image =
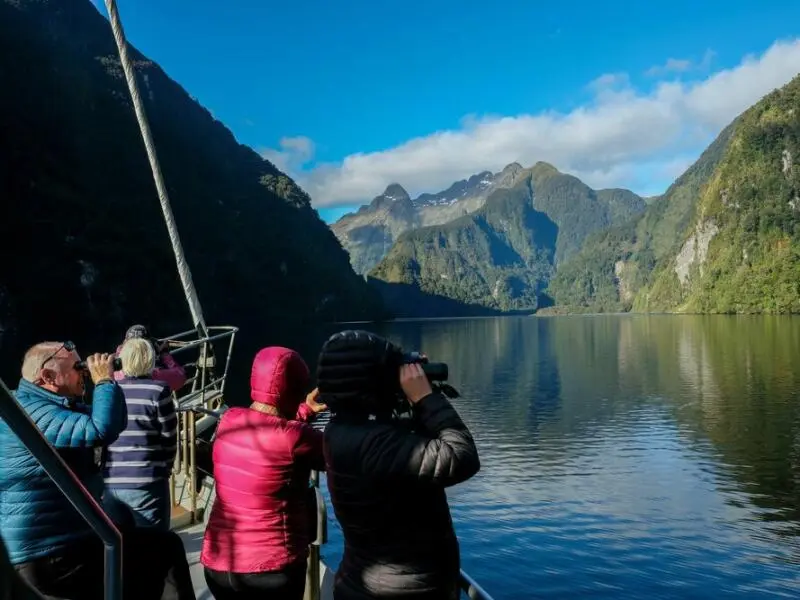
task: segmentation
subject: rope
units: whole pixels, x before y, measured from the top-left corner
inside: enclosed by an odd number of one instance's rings
[[[104,0],[119,53],[121,63],[133,103],[139,127],[144,143],[175,258],[180,278],[193,321],[201,337],[205,337],[207,333],[206,324],[193,282],[190,270],[185,258],[177,229],[172,212],[167,191],[156,153],[150,129],[135,77],[135,72],[128,53],[128,48],[115,0]]]

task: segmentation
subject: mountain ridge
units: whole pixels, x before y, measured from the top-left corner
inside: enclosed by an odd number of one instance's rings
[[[352,266],[356,272],[366,274],[380,262],[399,235],[406,231],[430,225],[442,224],[479,209],[493,190],[512,186],[522,169],[518,163],[511,163],[495,175],[488,171],[484,171],[453,183],[445,190],[435,193],[424,193],[412,199],[399,183],[390,184],[385,191],[367,204],[363,205],[355,212],[344,215],[331,225],[331,229],[349,254]],[[401,204],[396,208],[392,208],[392,201]],[[400,190],[390,191],[391,186],[397,186]]]
[[[575,177],[561,172],[548,163],[540,162],[519,172],[513,187],[494,190],[479,209],[442,225],[425,226],[402,233],[386,256],[370,273],[371,278],[389,283],[418,287],[421,292],[499,311],[533,311],[548,300],[543,293],[557,265],[577,252],[586,236],[610,223],[616,223],[644,210],[644,200],[627,190],[593,190]]]

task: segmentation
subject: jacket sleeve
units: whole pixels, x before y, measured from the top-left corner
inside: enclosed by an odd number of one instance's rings
[[[375,475],[410,476],[418,480],[449,487],[467,480],[476,474],[480,468],[478,451],[470,432],[448,400],[440,393],[432,393],[417,403],[415,408],[422,431],[417,433],[406,431],[393,425],[390,430],[391,435],[375,436],[372,443],[362,450],[365,472]]]
[[[166,460],[170,462],[174,461],[177,450],[177,424],[178,420],[175,408],[175,403],[170,390],[167,386],[160,396],[158,401],[157,412],[158,423],[162,446],[166,453]]]
[[[312,422],[317,415],[311,408],[307,403],[304,402],[299,405],[295,418],[296,421],[307,423]]]
[[[163,381],[167,383],[172,391],[178,391],[186,383],[187,377],[184,369],[168,352],[164,352],[159,357],[165,366],[164,368],[156,368],[153,372],[152,379]]]
[[[73,411],[58,425],[57,433],[51,441],[57,448],[92,447],[102,445],[108,445],[116,441],[120,434],[127,426],[127,408],[123,391],[116,382],[104,381],[94,388],[92,403],[88,413]],[[57,423],[49,423],[52,428]]]
[[[306,461],[312,470],[325,471],[325,462],[323,452],[323,433],[314,429],[310,426],[304,424],[299,427],[299,434],[296,442],[293,448],[293,458],[296,460]]]

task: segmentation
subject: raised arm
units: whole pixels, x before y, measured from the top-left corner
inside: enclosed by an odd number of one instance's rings
[[[300,404],[296,413],[295,420],[307,423],[311,422],[317,417],[319,413],[327,409],[326,405],[317,401],[319,397],[319,392],[318,388],[316,388],[307,395],[304,403]]]
[[[445,486],[455,485],[474,476],[480,469],[479,455],[471,433],[449,401],[440,393],[431,393],[415,404],[415,410],[425,431],[431,438],[418,440],[411,449],[408,460],[408,470],[420,478],[438,482]]]
[[[414,446],[406,445],[411,449],[409,458],[408,467],[411,472],[418,473],[419,478],[440,482],[445,486],[457,484],[475,475],[480,470],[480,463],[476,446],[470,432],[448,400],[441,394],[433,392],[427,377],[419,364],[407,364],[400,368],[400,384],[406,396],[413,405],[423,429],[422,436],[427,433],[431,439],[416,442]]]
[[[415,403],[415,410],[418,415],[422,431],[412,432],[395,424],[388,424],[375,429],[367,436],[359,453],[361,460],[360,470],[365,475],[377,478],[410,478],[445,487],[453,486],[474,476],[480,470],[480,462],[477,450],[470,432],[448,400],[439,393],[431,393]]]
[[[172,391],[177,391],[186,384],[187,376],[185,370],[172,356],[169,352],[163,352],[159,357],[164,366],[154,369],[152,379],[163,381],[167,383]]]
[[[87,363],[90,374],[95,384],[91,406],[88,412],[73,411],[65,415],[63,419],[56,419],[44,425],[43,429],[51,442],[58,448],[99,446],[113,444],[127,425],[127,408],[123,391],[113,378],[112,355],[96,355],[89,356]]]

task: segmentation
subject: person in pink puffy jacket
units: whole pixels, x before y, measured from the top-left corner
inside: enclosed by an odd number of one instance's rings
[[[152,374],[152,379],[165,382],[169,387],[171,391],[175,392],[184,386],[187,380],[187,376],[185,370],[163,346],[160,348],[155,340],[151,338],[145,326],[137,324],[132,326],[127,330],[123,343],[129,339],[134,338],[145,338],[153,344],[157,357],[157,362]],[[119,381],[125,377],[122,371],[116,371],[114,374],[115,380]],[[116,354],[118,357],[122,344],[117,347]]]
[[[297,352],[284,347],[267,347],[258,352],[251,367],[251,407],[230,407],[221,417],[213,446],[213,474],[216,484],[216,500],[213,505],[204,537],[201,557],[208,589],[217,600],[257,598],[301,600],[304,594],[308,548],[312,538],[308,489],[311,469],[324,471],[322,432],[315,430],[307,423],[328,407],[317,402],[318,390],[305,394],[310,384],[309,368]]]

